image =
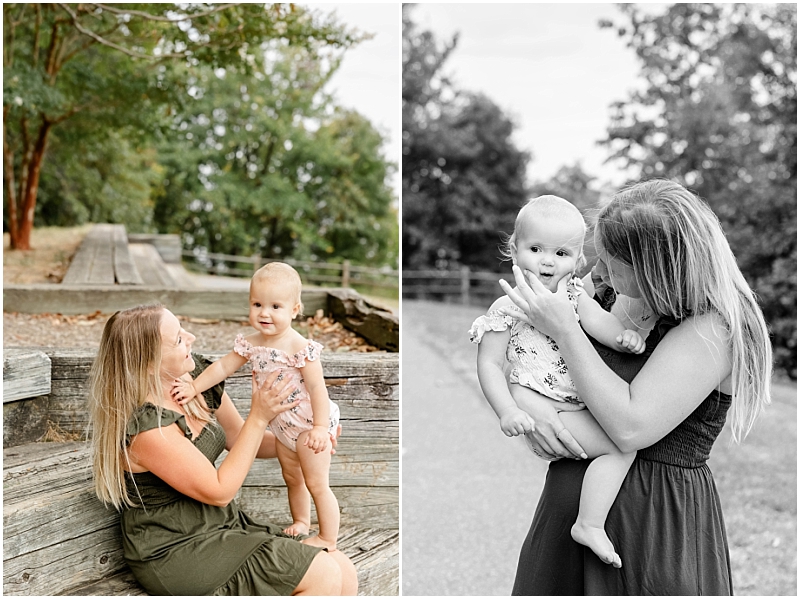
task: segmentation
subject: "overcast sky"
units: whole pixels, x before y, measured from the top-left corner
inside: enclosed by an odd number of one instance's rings
[[[602,165],[608,152],[594,143],[603,137],[609,121],[609,107],[612,102],[626,98],[628,90],[635,87],[638,68],[634,54],[612,30],[600,29],[597,23],[602,18],[618,19],[620,11],[612,4],[433,4],[423,3],[414,8],[413,18],[422,27],[434,31],[440,39],[450,39],[455,32],[460,32],[458,45],[447,61],[445,70],[460,89],[484,92],[519,124],[514,140],[521,149],[529,150],[534,156],[528,172],[530,181],[548,179],[562,166],[580,162],[585,171],[603,181],[619,184],[625,182],[625,175],[617,165]]]
[[[399,166],[392,178],[391,183],[398,199],[400,186],[399,172],[401,130],[401,8],[399,3],[381,4],[348,4],[330,3],[320,4],[310,3],[305,5],[325,13],[335,12],[343,23],[360,31],[374,34],[373,38],[346,52],[340,69],[331,80],[329,90],[334,91],[340,105],[355,109],[370,120],[375,127],[388,137],[383,151],[386,158]]]

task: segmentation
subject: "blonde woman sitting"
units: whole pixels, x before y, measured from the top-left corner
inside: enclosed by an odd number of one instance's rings
[[[239,510],[234,499],[255,459],[276,457],[275,438],[266,426],[276,415],[295,406],[296,402],[280,405],[294,390],[291,383],[277,381],[279,372],[272,373],[260,388],[254,382],[251,409],[244,421],[220,384],[182,405],[170,398],[172,381],[201,373],[190,352],[195,337],[183,329],[178,319],[161,305],[136,307],[114,314],[106,324],[91,375],[90,409],[93,428],[93,468],[98,498],[120,510],[124,556],[135,577],[150,595],[356,595],[357,579],[354,565],[339,551],[327,552],[282,532],[280,526],[255,521]],[[214,462],[225,448],[229,452],[217,469]]]

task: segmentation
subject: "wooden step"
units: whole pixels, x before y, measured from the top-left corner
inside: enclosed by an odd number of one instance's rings
[[[83,442],[33,443],[3,449],[4,508],[3,513],[3,590],[5,595],[54,595],[58,594],[101,595],[144,594],[132,578],[123,560],[117,512],[105,508],[94,494],[91,476],[89,444]],[[396,527],[366,529],[356,525],[341,528],[339,547],[356,563],[362,595],[398,595],[399,533]],[[285,503],[285,492],[276,502]]]
[[[175,288],[177,283],[154,246],[148,243],[132,243],[128,246],[130,254],[145,285],[157,287]]]
[[[139,285],[143,284],[128,249],[127,235],[124,225],[96,224],[90,230],[79,247],[62,282],[63,285],[79,286],[88,285]]]

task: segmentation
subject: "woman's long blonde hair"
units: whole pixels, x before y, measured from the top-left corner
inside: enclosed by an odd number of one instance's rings
[[[733,441],[738,442],[746,436],[758,415],[770,401],[770,380],[772,368],[772,351],[767,327],[755,296],[738,267],[718,219],[708,206],[694,194],[679,184],[665,180],[650,180],[622,188],[599,213],[596,228],[604,248],[609,255],[632,266],[636,282],[646,302],[659,315],[679,319],[710,313],[718,314],[725,325],[731,354],[733,390],[732,421]]]
[[[90,377],[89,404],[94,483],[96,494],[106,505],[111,504],[117,509],[133,505],[126,488],[125,477],[125,466],[130,466],[126,434],[128,423],[135,410],[149,401],[157,406],[160,414],[163,391],[160,378],[162,343],[160,327],[165,308],[159,304],[136,307],[115,313],[107,322],[104,328],[97,356],[91,368]],[[205,423],[210,419],[208,410],[197,397],[183,406],[187,413]]]

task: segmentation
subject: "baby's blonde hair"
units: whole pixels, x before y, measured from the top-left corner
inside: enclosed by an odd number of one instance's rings
[[[303,314],[303,306],[301,298],[302,294],[302,282],[298,272],[291,266],[282,262],[269,262],[256,271],[251,280],[250,288],[252,292],[253,285],[264,282],[275,285],[285,286],[287,293],[291,294],[292,300],[294,303],[300,306],[299,314]]]
[[[731,354],[733,385],[732,429],[734,441],[738,442],[746,436],[758,415],[770,401],[770,380],[772,365],[772,351],[767,327],[755,296],[738,267],[718,219],[707,205],[682,185],[666,180],[652,180],[635,184],[619,191],[608,205],[600,210],[596,227],[603,247],[610,256],[632,266],[635,280],[645,300],[658,315],[679,319],[711,313],[718,314],[726,326]]]
[[[576,223],[580,221],[581,234],[574,244],[581,248],[580,254],[576,268],[582,267],[585,263],[585,259],[582,248],[586,232],[586,226],[585,221],[579,209],[567,200],[554,195],[544,195],[529,199],[522,207],[515,220],[514,230],[501,248],[501,252],[504,258],[511,260],[516,249],[516,241],[522,228],[529,218],[545,218],[576,219]]]
[[[90,415],[92,458],[95,492],[104,504],[110,504],[117,509],[133,505],[126,488],[125,479],[125,467],[131,468],[126,435],[128,422],[135,411],[148,401],[155,403],[160,413],[163,393],[160,377],[162,350],[161,323],[165,309],[161,304],[136,307],[115,313],[105,324],[97,356],[90,370],[89,410]],[[185,412],[205,423],[211,419],[208,410],[200,399],[194,398],[184,405]]]

